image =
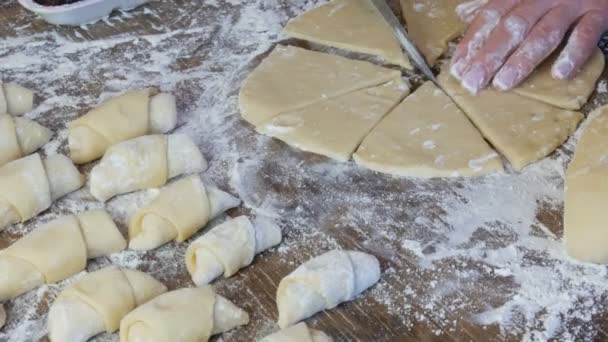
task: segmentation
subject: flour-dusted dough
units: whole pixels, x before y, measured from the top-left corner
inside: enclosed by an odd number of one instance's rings
[[[470,0],[401,0],[401,6],[404,18],[406,22],[408,32],[411,38],[426,58],[429,64],[434,64],[437,59],[448,49],[448,43],[453,39],[457,37],[465,31],[467,24],[460,19],[455,10],[457,6]]]
[[[491,89],[487,89],[474,96],[460,86],[459,82],[445,70],[439,76],[440,82],[450,95],[454,99],[493,147],[503,154],[516,170],[520,170],[529,164],[539,160],[549,155],[557,148],[574,132],[583,116],[579,113],[554,107],[538,101],[521,96],[511,92],[501,92]]]
[[[608,262],[608,212],[605,207],[608,202],[608,106],[605,106],[590,114],[591,121],[585,130],[577,146],[573,159],[568,168],[566,175],[565,188],[564,225],[564,240],[567,253],[572,257],[582,261],[604,264]]]
[[[0,304],[0,329],[5,325],[6,321],[6,313],[2,304]]]
[[[256,126],[282,113],[305,107],[321,100],[331,98],[355,91],[379,85],[402,77],[399,71],[380,67],[367,62],[353,60],[338,56],[311,51],[291,46],[278,45],[271,53],[248,77],[243,83],[239,95],[239,103],[241,114],[245,120]]]
[[[149,135],[136,138],[114,145],[108,149],[100,162],[92,170],[90,176],[90,191],[95,198],[101,201],[105,201],[117,195],[145,189],[163,186],[169,179],[184,174],[203,172],[207,167],[207,163],[198,148],[188,136],[180,134],[166,135]]]
[[[187,268],[195,284],[199,286],[204,286],[223,274],[226,278],[234,275],[242,268],[251,264],[255,255],[280,243],[282,236],[280,228],[273,223],[260,221],[252,224],[246,216],[240,216],[216,227],[194,241],[188,248],[186,252],[186,262]]]
[[[411,69],[412,67],[400,44],[396,38],[392,29],[378,12],[369,0],[334,0],[290,20],[285,27],[283,32],[292,37],[328,46],[382,57],[385,61]]]
[[[7,163],[23,157],[32,153],[48,142],[51,136],[50,130],[29,119],[19,117],[15,117],[4,114],[0,114],[0,167]]]
[[[373,256],[362,252],[333,250],[307,261],[290,274],[281,280],[277,292],[276,300],[279,314],[278,324],[282,329],[301,321],[321,311],[334,308],[341,303],[352,300],[380,279],[380,268],[378,260]]]
[[[341,161],[348,161],[352,154],[372,128],[400,101],[409,93],[409,87],[401,80],[395,80],[383,85],[357,91],[337,97],[320,101],[301,109],[283,113],[262,124],[257,128],[258,132],[272,136],[302,150],[320,154]]]
[[[353,157],[360,164],[373,170],[401,176],[430,177],[475,176],[503,170],[501,158],[485,141],[477,130],[449,97],[429,81],[419,88],[383,119],[365,139]]]
[[[177,115],[174,96],[170,94],[159,93],[154,87],[139,91],[132,91],[111,99],[69,124],[69,131],[68,142],[71,158],[78,164],[86,163],[101,157],[110,146],[130,139],[149,134],[167,133],[175,127]]]
[[[151,276],[139,271],[124,268],[108,267],[85,275],[72,284],[62,292],[51,306],[49,312],[48,319],[49,337],[52,342],[83,342],[102,332],[112,333],[119,329],[121,319],[137,307],[167,291],[166,287]]]
[[[268,336],[265,337],[258,342],[332,342],[333,340],[323,332],[315,329],[311,329],[306,325],[307,324],[303,322],[296,325],[292,326]]]
[[[81,271],[86,267],[87,259],[108,255],[123,250],[127,244],[110,217],[105,211],[89,211],[75,216],[71,215],[59,218],[40,227],[18,240],[13,244],[0,252],[0,301],[16,297],[45,283],[54,283],[65,279]]]
[[[208,286],[200,288],[187,288],[165,293],[137,308],[125,317],[120,323],[120,342],[137,342],[142,341],[171,342],[175,341],[186,342],[203,342],[208,341],[209,337],[248,323],[249,318],[248,314],[223,297],[216,294],[213,288]]]
[[[154,200],[142,208],[131,218],[129,228],[130,248],[137,250],[148,250],[156,248],[172,240],[179,242],[185,241],[205,226],[208,222],[227,210],[240,205],[240,200],[212,186],[205,186],[199,176],[194,175],[180,180],[163,188]]]
[[[552,77],[551,69],[559,54],[557,53],[546,61],[520,86],[512,91],[523,96],[535,99],[564,109],[577,110],[581,108],[587,101],[595,89],[597,80],[601,75],[604,69],[605,63],[605,57],[602,51],[598,48],[584,68],[572,79],[568,80],[557,80]]]
[[[0,217],[0,231],[12,224],[29,220],[48,208],[52,202],[82,187],[84,183],[84,178],[75,167],[68,157],[61,155],[53,155],[43,161],[37,153],[8,163],[0,168]]]
[[[0,114],[22,115],[33,110],[34,95],[31,90],[14,83],[2,83],[0,80]]]

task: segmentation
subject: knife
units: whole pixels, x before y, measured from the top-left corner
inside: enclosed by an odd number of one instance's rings
[[[420,52],[410,38],[402,25],[391,9],[387,4],[385,0],[371,0],[371,2],[387,23],[393,30],[395,36],[412,60],[414,64],[423,74],[425,76],[434,83],[441,88],[431,69],[426,61],[425,57]]]

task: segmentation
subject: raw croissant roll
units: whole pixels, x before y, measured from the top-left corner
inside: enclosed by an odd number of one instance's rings
[[[112,333],[119,329],[121,319],[137,307],[167,291],[167,287],[148,274],[136,270],[114,267],[109,267],[85,275],[63,291],[50,308],[48,318],[49,337],[51,341],[64,342],[83,342],[102,332]]]
[[[195,284],[199,286],[204,286],[223,274],[226,278],[234,275],[241,269],[251,264],[255,255],[280,243],[282,238],[280,227],[270,222],[259,222],[254,226],[246,216],[241,216],[219,225],[197,239],[187,248],[186,259],[187,268]]]
[[[159,94],[157,89],[149,88],[141,91],[132,91],[109,100],[68,125],[69,129],[68,143],[72,160],[78,164],[86,163],[100,158],[109,147],[117,143],[148,134],[166,133],[174,129],[177,121],[177,114],[175,96],[163,92]]]
[[[271,335],[267,336],[258,342],[332,342],[333,340],[323,332],[315,329],[311,329],[306,325],[307,324],[303,322],[296,325],[287,328]]]
[[[62,155],[53,155],[43,161],[37,153],[8,163],[0,168],[0,216],[0,231],[12,224],[29,220],[50,207],[52,202],[82,187],[84,183],[84,178],[75,167],[70,159]]]
[[[339,304],[353,299],[378,281],[380,277],[380,269],[378,260],[373,256],[362,252],[333,250],[310,260],[300,266],[280,282],[277,293],[277,302],[279,314],[278,324],[282,329],[303,320],[321,311],[334,308]]]
[[[14,83],[2,83],[0,80],[0,114],[21,115],[31,111],[33,108],[33,101],[34,95],[32,91]]]
[[[18,117],[14,117],[4,114],[0,114],[0,166],[23,157],[32,153],[48,142],[51,136],[51,132],[46,128],[29,119]]]
[[[171,178],[184,174],[203,172],[207,167],[207,163],[198,148],[188,136],[180,134],[166,135],[150,135],[140,137],[120,143],[109,148],[98,165],[93,168],[90,175],[90,189],[93,196],[101,201],[105,201],[117,195],[145,189],[163,186]]]
[[[123,250],[127,244],[110,217],[105,211],[90,211],[82,213],[77,216],[65,216],[50,222],[34,230],[0,252],[0,297],[0,301],[14,298],[45,283],[49,284],[63,280],[85,269],[88,259],[108,255]]]
[[[0,329],[5,325],[6,321],[6,313],[2,304],[0,304]]]
[[[240,200],[214,187],[205,187],[199,176],[194,175],[180,180],[160,190],[160,194],[150,203],[138,211],[131,220],[129,227],[130,248],[136,250],[148,250],[156,248],[172,240],[181,243],[189,238],[202,228],[211,220],[223,212],[240,204]]]
[[[187,288],[169,292],[159,296],[136,309],[123,318],[120,325],[120,342],[152,341],[157,342],[201,342],[208,341],[209,337],[248,323],[249,318],[248,314],[223,297],[217,294],[211,286],[199,288]]]

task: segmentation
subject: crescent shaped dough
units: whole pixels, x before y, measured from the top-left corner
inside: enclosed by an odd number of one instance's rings
[[[176,117],[175,98],[169,94],[159,94],[155,88],[149,88],[141,91],[132,91],[111,99],[69,124],[69,130],[68,143],[72,160],[79,164],[90,162],[101,157],[110,146],[124,141],[151,133],[166,133],[174,128],[176,123]]]
[[[50,222],[40,227],[18,240],[10,246],[0,252],[0,300],[7,300],[18,296],[45,283],[49,284],[63,280],[85,269],[88,259],[110,254],[123,250],[127,244],[109,215],[104,211],[89,211],[76,216],[65,216]]]
[[[182,342],[201,342],[208,341],[209,337],[232,329],[238,326],[247,324],[249,320],[248,314],[223,297],[216,294],[213,288],[208,286],[200,288],[187,288],[165,293],[139,307],[122,319],[120,326],[120,342],[154,341],[159,342],[172,342],[178,340]]]
[[[334,308],[341,303],[352,300],[380,279],[380,268],[378,260],[373,256],[362,252],[333,250],[307,261],[290,274],[281,280],[277,292],[277,303],[279,315],[278,324],[282,329],[301,321],[321,311]]]
[[[37,153],[8,163],[0,168],[0,217],[0,231],[10,224],[27,221],[48,208],[52,202],[80,188],[84,183],[83,177],[67,157],[60,155],[53,155],[43,161]]]
[[[175,182],[160,190],[160,194],[151,202],[142,208],[131,218],[129,228],[130,248],[137,250],[148,250],[156,248],[172,240],[181,243],[189,238],[205,226],[208,222],[227,210],[240,205],[240,200],[214,187],[206,187],[198,176],[191,176]]]
[[[306,325],[307,324],[303,322],[296,325],[292,326],[268,336],[265,337],[258,342],[332,342],[333,340],[323,332],[315,329],[311,329]]]
[[[112,333],[119,329],[121,319],[134,309],[155,297],[167,291],[166,287],[151,276],[139,271],[115,267],[108,267],[85,275],[63,291],[49,309],[48,321],[49,335],[51,341],[64,342],[83,342],[102,332]]]
[[[109,148],[100,162],[92,170],[90,176],[90,186],[91,194],[100,201],[105,201],[117,195],[145,189],[163,186],[169,179],[187,173],[196,173],[204,171],[207,166],[205,159],[194,143],[188,136],[178,134],[168,136],[162,135],[150,135],[140,137],[120,143]]]
[[[29,119],[0,114],[0,167],[7,163],[23,157],[32,153],[48,142],[51,136],[51,132],[46,128]]]
[[[33,110],[34,95],[31,90],[14,83],[4,83],[0,82],[0,114],[22,115]]]
[[[254,226],[246,216],[240,216],[215,227],[211,230],[194,241],[188,248],[186,252],[186,262],[187,268],[195,284],[199,286],[204,286],[223,274],[226,278],[234,275],[241,269],[251,264],[255,255],[280,243],[282,238],[280,227],[270,222],[259,222]]]

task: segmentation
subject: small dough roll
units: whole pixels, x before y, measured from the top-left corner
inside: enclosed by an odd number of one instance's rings
[[[88,259],[111,254],[122,250],[126,247],[126,243],[110,216],[104,211],[89,211],[76,216],[65,216],[50,222],[34,230],[0,252],[0,301],[14,298],[45,283],[49,284],[63,280],[85,269]]]
[[[132,91],[111,99],[69,124],[69,130],[68,143],[72,160],[78,164],[86,163],[101,157],[110,146],[137,137],[152,133],[166,133],[175,128],[177,113],[174,96],[170,94],[158,94],[158,90],[153,87],[139,91]]]
[[[129,227],[130,248],[137,250],[148,250],[156,248],[172,240],[181,243],[189,238],[201,229],[211,220],[223,212],[240,204],[240,200],[214,187],[205,187],[199,176],[193,175],[175,182],[163,188],[155,199],[137,212],[132,218]]]
[[[14,117],[4,114],[0,114],[0,166],[32,153],[48,142],[51,136],[51,132],[46,128],[29,119],[18,117]]]
[[[120,342],[152,341],[157,342],[202,342],[207,341],[213,335],[219,334],[250,322],[248,314],[223,297],[216,294],[213,288],[208,286],[200,288],[187,288],[169,292],[159,296],[136,309],[123,318],[120,325]]]
[[[37,153],[8,163],[0,168],[0,217],[0,231],[12,224],[29,220],[50,207],[52,202],[82,187],[84,183],[84,178],[68,158],[62,155],[53,155],[43,161]]]
[[[195,284],[199,286],[204,286],[223,274],[226,278],[234,275],[241,269],[251,264],[255,255],[280,243],[282,238],[281,231],[278,226],[270,222],[259,222],[254,226],[246,216],[241,216],[219,225],[197,239],[188,248],[186,254],[186,262],[187,268]]]
[[[179,134],[169,135],[150,135],[140,137],[120,143],[109,148],[98,165],[93,168],[90,175],[90,189],[93,196],[100,201],[105,201],[117,195],[145,189],[163,186],[171,178],[184,174],[203,172],[207,167],[206,161],[192,140],[187,136]]]
[[[2,304],[0,304],[0,329],[5,325],[6,321],[6,313]]]
[[[301,321],[321,311],[334,308],[341,303],[352,300],[380,279],[380,268],[378,260],[373,256],[362,252],[333,250],[310,260],[300,266],[280,282],[277,293],[277,302],[279,314],[278,324],[283,329]]]
[[[22,115],[33,110],[34,95],[31,90],[14,83],[4,83],[0,82],[0,114]]]
[[[135,308],[167,291],[167,287],[148,274],[139,271],[111,266],[88,274],[81,278],[64,290],[50,308],[48,318],[49,337],[51,341],[64,342],[83,342],[96,335],[103,332],[112,333],[118,330],[122,318]]]
[[[323,332],[315,329],[311,329],[306,325],[307,324],[303,322],[285,329],[271,335],[267,336],[258,342],[332,342],[333,340]]]

